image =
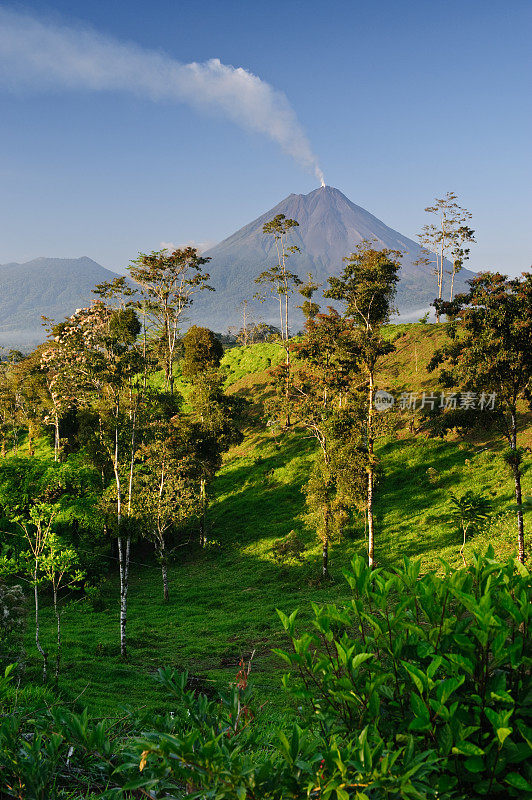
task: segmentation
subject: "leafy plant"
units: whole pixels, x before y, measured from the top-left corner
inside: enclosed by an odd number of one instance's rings
[[[430,782],[440,797],[513,797],[532,790],[532,695],[530,627],[532,590],[529,570],[512,560],[503,565],[494,561],[492,549],[484,556],[475,556],[471,566],[454,572],[445,564],[443,577],[432,573],[420,576],[420,562],[405,561],[402,571],[370,570],[358,556],[345,576],[354,594],[350,606],[314,606],[313,633],[296,634],[296,615],[279,614],[292,643],[291,652],[277,651],[291,668],[283,683],[310,710],[306,725],[319,727],[321,738],[334,737],[350,741],[363,730],[369,747],[384,753],[412,753],[435,770]],[[366,788],[366,796],[390,796],[371,792]]]
[[[496,562],[490,549],[485,556],[476,556],[471,566],[454,572],[446,564],[442,575],[420,573],[420,563],[406,560],[402,569],[392,572],[369,568],[359,556],[345,575],[354,596],[346,607],[314,605],[311,633],[296,631],[297,613],[279,615],[292,644],[290,651],[276,650],[290,668],[282,681],[303,712],[299,724],[277,732],[276,743],[264,750],[253,724],[239,729],[232,721],[239,699],[236,686],[232,698],[209,700],[186,689],[186,677],[161,672],[160,679],[186,706],[186,723],[178,736],[154,732],[136,742],[138,775],[126,788],[150,791],[155,798],[183,786],[196,798],[330,798],[368,800],[387,798],[513,798],[532,791],[532,730],[530,617],[532,588],[528,569],[512,560],[505,564]],[[134,770],[133,759],[124,768]]]
[[[450,512],[449,517],[451,523],[458,526],[463,538],[460,554],[465,565],[464,550],[467,533],[478,531],[489,520],[492,513],[492,505],[489,499],[468,489],[461,497],[457,497],[454,493],[450,493],[451,504],[452,508]]]

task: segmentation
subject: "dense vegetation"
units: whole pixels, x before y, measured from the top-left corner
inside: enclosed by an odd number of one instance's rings
[[[388,325],[401,254],[360,245],[327,290],[344,312],[317,308],[311,275],[305,284],[289,270],[291,220],[277,218],[266,226],[278,245],[279,263],[258,277],[261,286],[279,297],[280,327],[264,342],[224,350],[219,336],[200,326],[180,335],[182,316],[196,295],[209,290],[204,260],[193,248],[141,255],[131,268],[138,292],[121,279],[97,287],[95,304],[50,329],[49,340],[28,356],[14,351],[2,365],[0,493],[3,521],[0,592],[2,663],[8,668],[2,686],[1,758],[2,792],[15,797],[308,797],[337,798],[514,796],[532,791],[530,596],[526,533],[531,362],[530,276],[510,282],[502,276],[480,276],[468,293],[438,306],[447,324]],[[290,336],[288,297],[299,291],[307,327],[296,337]],[[243,326],[238,340],[251,343],[266,333]],[[280,693],[282,659],[290,666]]]

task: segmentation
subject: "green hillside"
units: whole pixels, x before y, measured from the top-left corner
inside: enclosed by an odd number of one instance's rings
[[[234,678],[239,659],[255,651],[252,675],[258,694],[275,716],[285,707],[286,699],[278,692],[280,664],[270,650],[283,640],[275,608],[290,611],[299,606],[303,618],[310,616],[310,601],[347,601],[349,595],[341,574],[354,554],[365,552],[364,516],[358,514],[331,549],[331,581],[319,581],[320,544],[306,524],[302,490],[314,452],[313,442],[297,430],[281,437],[270,430],[265,421],[262,404],[270,389],[269,368],[279,362],[282,352],[277,344],[259,344],[227,351],[223,363],[227,371],[226,389],[249,399],[244,441],[227,453],[215,484],[208,520],[208,547],[202,551],[179,547],[170,571],[170,602],[163,604],[160,573],[147,556],[133,555],[128,618],[130,656],[127,662],[120,660],[118,644],[118,577],[114,577],[115,563],[110,558],[111,576],[92,599],[76,597],[63,613],[64,663],[59,685],[66,699],[87,705],[94,714],[107,714],[126,704],[153,709],[162,709],[163,697],[152,681],[153,672],[162,664],[186,669],[211,685],[225,685]],[[504,443],[493,433],[479,427],[464,441],[456,433],[433,439],[406,412],[397,415],[395,430],[377,443],[382,474],[376,498],[376,565],[393,566],[404,556],[423,558],[423,569],[438,569],[442,558],[459,565],[460,534],[448,521],[450,492],[481,491],[492,499],[496,515],[489,529],[467,542],[465,556],[492,543],[499,556],[515,551],[516,537],[511,480],[500,454]],[[397,349],[384,364],[379,386],[398,396],[402,392],[419,393],[437,388],[435,376],[428,373],[425,366],[443,334],[440,326],[415,324],[389,327],[388,334]],[[294,530],[304,546],[301,558],[277,558],[274,545]],[[28,625],[29,675],[37,678],[40,666]],[[50,609],[44,609],[44,637],[52,644],[55,633]],[[531,427],[524,427],[520,444],[531,444]],[[524,475],[524,494],[532,493],[530,473]]]

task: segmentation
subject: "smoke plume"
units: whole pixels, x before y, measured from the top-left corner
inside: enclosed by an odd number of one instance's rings
[[[149,50],[102,35],[92,29],[62,26],[41,21],[27,14],[0,7],[0,85],[15,90],[26,87],[42,90],[53,89],[130,92],[157,101],[184,102],[196,108],[217,111],[242,128],[266,135],[305,168],[312,171],[323,185],[323,175],[309,142],[285,94],[245,69],[223,64],[216,58],[200,63],[183,64],[163,53]]]

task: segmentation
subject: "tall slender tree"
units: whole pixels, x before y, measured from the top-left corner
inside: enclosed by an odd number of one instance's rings
[[[63,367],[68,364],[70,379],[76,384],[78,406],[87,408],[95,415],[97,423],[92,432],[99,442],[102,453],[106,455],[112,470],[115,485],[116,525],[119,559],[120,587],[120,642],[122,657],[127,655],[126,632],[131,537],[128,526],[124,524],[124,496],[126,500],[126,513],[131,507],[132,475],[133,456],[135,449],[135,435],[137,394],[133,389],[133,378],[142,371],[142,357],[135,344],[141,326],[133,308],[111,307],[98,300],[90,308],[78,310],[73,316],[54,328],[53,332],[57,345],[52,351],[48,365],[53,369],[55,360]],[[129,490],[125,492],[124,481],[125,475]]]
[[[426,208],[426,212],[436,217],[437,221],[425,224],[418,237],[427,254],[420,258],[421,263],[434,264],[434,272],[437,284],[437,299],[442,301],[445,276],[445,261],[449,260],[452,265],[451,271],[450,300],[453,301],[455,276],[462,269],[464,261],[469,257],[470,249],[468,245],[475,242],[474,232],[468,224],[472,217],[471,213],[457,204],[457,195],[452,192],[447,192],[443,198],[436,198],[433,205]],[[439,311],[436,316],[439,322]]]
[[[135,494],[133,511],[143,528],[143,535],[153,542],[157,559],[161,568],[164,601],[169,600],[168,560],[168,538],[171,531],[175,531],[190,517],[198,512],[197,468],[190,443],[190,427],[177,414],[167,418],[160,404],[154,402],[151,407],[150,420],[144,431],[143,440],[136,453],[137,475],[137,490]],[[162,414],[155,416],[157,407],[161,408]]]
[[[329,569],[329,546],[334,537],[340,533],[354,506],[358,506],[363,498],[367,463],[367,450],[363,437],[363,415],[355,378],[359,373],[358,363],[352,356],[353,336],[356,332],[350,320],[343,319],[336,311],[330,308],[328,314],[316,313],[308,316],[305,335],[293,345],[294,363],[291,390],[291,412],[296,425],[305,429],[317,442],[319,449],[308,481],[304,488],[308,510],[322,544],[322,576],[327,577]]]
[[[130,276],[140,287],[143,309],[160,334],[163,353],[163,360],[167,383],[171,394],[174,390],[174,368],[179,340],[179,325],[184,313],[192,305],[196,294],[205,290],[213,291],[212,287],[208,285],[209,275],[203,271],[203,266],[209,262],[210,258],[200,256],[196,248],[189,247],[172,251],[164,250],[154,251],[148,254],[141,253],[137,259],[130,264],[129,269]]]
[[[54,611],[56,618],[56,648],[55,671],[54,678],[57,685],[59,675],[62,651],[61,616],[61,610],[59,604],[59,595],[60,591],[73,586],[85,577],[85,573],[79,567],[79,555],[73,547],[67,547],[53,530],[47,538],[44,555],[40,567],[42,575],[52,589],[52,595]]]
[[[264,290],[256,295],[260,300],[265,300],[267,296],[272,295],[277,298],[279,305],[279,312],[281,339],[284,343],[288,342],[290,334],[289,319],[289,301],[296,287],[301,284],[301,280],[297,274],[288,269],[288,259],[292,255],[301,251],[297,245],[289,245],[289,238],[291,231],[300,225],[295,219],[286,218],[284,214],[278,214],[275,218],[263,225],[263,233],[273,238],[277,257],[277,262],[260,274],[256,279],[256,283],[262,286]]]
[[[222,455],[231,446],[241,441],[240,419],[242,402],[238,397],[226,395],[223,389],[223,375],[219,368],[224,348],[211,330],[194,326],[188,331],[183,340],[182,374],[192,385],[189,401],[192,413],[191,444],[193,448],[199,481],[200,513],[200,542],[204,547],[207,536],[206,516],[209,503],[208,487],[221,465]]]
[[[357,361],[366,383],[366,433],[368,460],[367,471],[367,499],[368,559],[371,567],[374,562],[374,544],[375,538],[373,509],[376,460],[374,449],[377,427],[374,405],[377,369],[382,358],[392,352],[395,347],[383,337],[382,326],[389,321],[397,286],[401,255],[399,251],[387,249],[376,250],[370,242],[363,241],[352,254],[344,259],[345,265],[340,276],[329,278],[329,288],[324,295],[341,302],[344,306],[345,317],[351,321],[354,329],[351,347],[351,355]]]
[[[289,271],[288,260],[291,255],[300,252],[299,246],[288,244],[290,233],[300,225],[296,220],[287,218],[282,214],[278,214],[274,219],[263,225],[263,232],[267,235],[273,237],[277,259],[277,263],[265,270],[257,277],[255,282],[264,288],[255,295],[263,302],[270,295],[277,297],[279,304],[280,334],[280,340],[285,352],[285,399],[287,408],[285,421],[286,427],[290,425],[289,403],[290,383],[290,351],[289,342],[290,336],[289,313],[290,297],[302,282],[297,273]]]

